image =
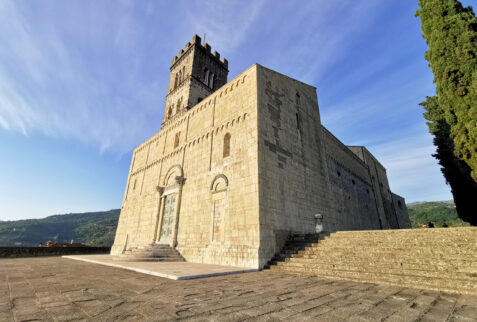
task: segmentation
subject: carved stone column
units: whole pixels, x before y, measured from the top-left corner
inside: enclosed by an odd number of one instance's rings
[[[155,187],[159,194],[159,198],[157,215],[155,224],[154,238],[153,243],[159,241],[160,235],[160,228],[162,224],[162,221],[164,209],[164,202],[165,196],[163,195],[164,189],[164,187],[159,186]]]
[[[185,182],[185,178],[181,176],[176,176],[175,179],[176,183],[178,187],[178,192],[176,200],[175,208],[175,212],[174,227],[172,239],[172,247],[176,247],[177,245],[177,239],[179,220],[180,209],[181,203],[182,189]]]

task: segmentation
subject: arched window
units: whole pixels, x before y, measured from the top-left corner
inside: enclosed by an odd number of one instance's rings
[[[181,84],[183,80],[183,75],[181,70],[179,73],[179,84]]]
[[[177,148],[179,144],[180,140],[180,130],[177,134],[176,132],[174,144],[174,148]]]
[[[223,155],[224,158],[230,156],[230,143],[231,137],[230,133],[226,133],[224,137]]]
[[[183,66],[182,71],[183,76],[183,80],[185,80],[186,75],[185,70],[185,66]]]
[[[178,74],[176,72],[175,76],[174,87],[175,90],[177,88],[178,82]]]
[[[182,98],[180,98],[177,103],[176,112],[176,113],[180,111],[182,103]]]
[[[206,67],[204,70],[204,83],[207,84],[209,83],[209,71]]]
[[[172,116],[172,107],[170,107],[168,111],[168,118],[169,120]]]

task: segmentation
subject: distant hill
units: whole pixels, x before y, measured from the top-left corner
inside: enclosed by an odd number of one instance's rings
[[[55,215],[40,219],[34,219],[11,221],[4,221],[0,222],[0,246],[37,246],[41,243],[45,243],[49,240],[55,242],[68,243],[72,240],[92,246],[110,246],[113,244],[120,211],[118,208],[113,210],[101,212],[75,213],[60,215]]]
[[[469,224],[458,218],[455,206],[452,201],[440,201],[438,202],[416,202],[407,205],[410,219],[413,228],[419,228],[425,226],[430,222],[434,223],[434,227],[442,227],[446,225],[450,227],[463,226],[469,226]]]

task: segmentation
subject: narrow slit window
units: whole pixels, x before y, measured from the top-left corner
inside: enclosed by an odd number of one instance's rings
[[[231,137],[230,133],[226,133],[224,137],[223,155],[224,158],[230,156],[230,143]]]
[[[178,132],[177,134],[176,132],[174,144],[174,148],[177,148],[179,146],[180,140],[180,132]]]
[[[206,67],[204,70],[204,83],[207,84],[209,83],[209,71]]]

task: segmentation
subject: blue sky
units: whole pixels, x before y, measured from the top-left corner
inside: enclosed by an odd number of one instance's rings
[[[434,93],[433,76],[424,59],[426,44],[421,37],[420,22],[414,16],[417,0],[256,1],[59,1],[16,1],[2,0],[0,6],[0,220],[43,217],[51,214],[103,210],[120,208],[133,148],[160,129],[172,57],[197,33],[209,43],[229,61],[229,80],[256,62],[317,87],[322,123],[347,145],[365,145],[387,168],[392,190],[405,197],[408,202],[451,199],[451,195],[433,156],[434,148],[418,103]],[[463,1],[464,5],[475,5],[475,1]]]

